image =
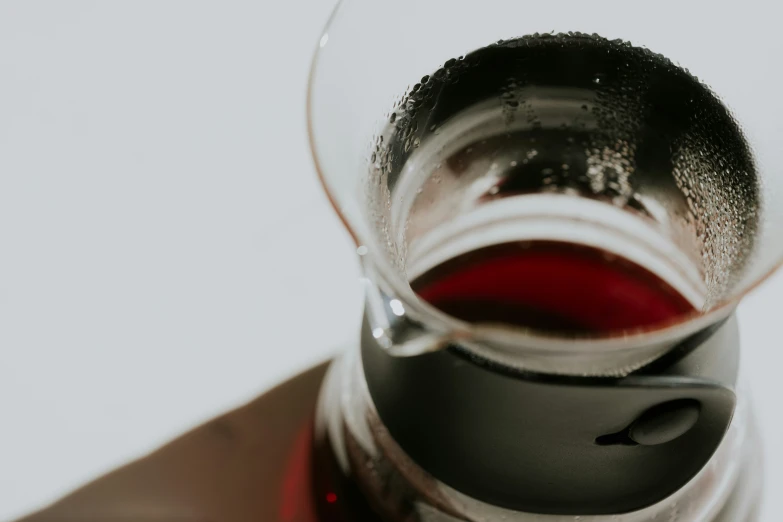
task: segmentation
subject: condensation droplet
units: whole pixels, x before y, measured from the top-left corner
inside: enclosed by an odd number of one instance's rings
[[[389,301],[389,306],[393,314],[399,317],[403,316],[405,314],[405,310],[402,302],[397,299],[393,299]]]

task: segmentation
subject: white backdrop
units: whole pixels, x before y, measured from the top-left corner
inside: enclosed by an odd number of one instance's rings
[[[316,183],[306,143],[304,97],[309,58],[332,5],[329,0],[206,2],[2,2],[0,10],[0,520],[7,520],[37,507],[224,410],[243,403],[279,381],[331,354],[358,326],[360,299],[353,249]],[[783,279],[780,275],[741,306],[745,370],[753,384],[768,454],[765,522],[778,522],[783,499],[774,493],[783,486],[783,422],[778,413],[783,381],[777,376],[783,344],[778,326]]]

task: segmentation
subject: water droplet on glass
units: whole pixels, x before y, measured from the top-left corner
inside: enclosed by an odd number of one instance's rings
[[[395,315],[399,317],[404,316],[405,312],[402,302],[397,299],[392,299],[389,303],[390,308]]]

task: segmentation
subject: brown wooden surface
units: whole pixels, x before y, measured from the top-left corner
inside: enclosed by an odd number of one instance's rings
[[[280,519],[284,468],[290,461],[293,448],[312,415],[316,398],[326,365],[322,364],[287,381],[248,404],[213,420],[183,435],[147,456],[114,471],[81,488],[47,508],[17,522],[276,522]],[[309,507],[290,498],[287,518],[292,522],[299,522],[308,519]]]

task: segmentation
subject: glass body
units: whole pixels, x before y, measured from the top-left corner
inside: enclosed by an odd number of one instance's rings
[[[455,349],[494,371],[549,378],[622,379],[647,370],[691,340],[728,322],[738,301],[776,269],[783,257],[783,178],[780,174],[783,102],[776,92],[783,76],[776,62],[783,44],[774,34],[775,4],[757,1],[739,6],[702,1],[633,6],[621,1],[527,3],[498,0],[476,3],[345,0],[339,4],[319,41],[308,93],[309,133],[316,165],[327,194],[355,241],[364,271],[366,327],[377,350],[402,359]],[[467,494],[431,475],[396,442],[373,393],[367,392],[365,360],[354,352],[327,379],[316,432],[340,478],[354,477],[347,496],[364,499],[357,516],[341,510],[340,495],[325,488],[315,498],[329,498],[324,515],[329,520],[364,520],[372,511],[383,520],[609,520],[636,522],[669,518],[689,521],[752,520],[758,492],[757,445],[748,405],[734,377],[722,383],[736,401],[735,416],[716,452],[701,472],[672,496],[635,510],[603,514],[512,509]],[[478,320],[428,299],[418,280],[458,258],[509,245],[577,245],[643,269],[644,281],[664,281],[686,304],[648,321],[608,321],[601,328],[541,328],[542,321]],[[516,293],[583,316],[611,293],[613,315],[652,298],[634,285],[568,293],[584,285],[577,278],[554,293],[560,277],[544,262]],[[474,294],[506,304],[517,275],[495,263],[511,276],[473,286]],[[547,278],[538,294],[528,294],[537,276]],[[736,333],[720,342],[736,348]],[[701,352],[717,353],[706,340]],[[460,416],[460,404],[445,404]]]

